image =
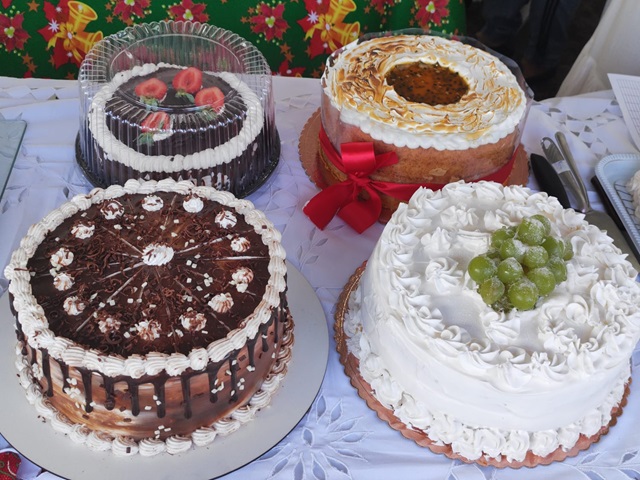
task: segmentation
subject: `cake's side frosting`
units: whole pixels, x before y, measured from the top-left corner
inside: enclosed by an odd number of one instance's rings
[[[29,400],[55,428],[96,449],[110,449],[117,454],[176,452],[211,442],[216,435],[231,432],[269,402],[286,370],[292,342],[292,322],[287,309],[285,254],[276,228],[250,203],[225,192],[167,179],[159,183],[133,181],[73,198],[30,229],[5,270],[18,329],[18,369]]]
[[[442,191],[419,190],[408,204],[400,206],[385,229],[352,296],[345,322],[350,351],[359,359],[361,376],[373,386],[375,396],[408,426],[424,431],[433,441],[452,445],[453,451],[472,461],[483,456],[521,461],[529,451],[543,457],[559,448],[572,449],[581,434],[591,436],[610,423],[612,409],[620,403],[630,375],[630,356],[640,336],[640,288],[635,281],[637,273],[604,232],[586,223],[582,214],[563,209],[555,198],[520,187],[504,187],[486,182],[467,184],[461,182],[448,185]],[[551,220],[554,234],[571,241],[576,256],[567,264],[568,278],[531,311],[496,312],[483,302],[466,270],[469,260],[489,248],[491,232],[540,212]]]
[[[508,68],[493,55],[461,42],[425,35],[394,35],[350,43],[330,58],[322,80],[324,94],[338,112],[343,124],[355,126],[376,140],[400,147],[446,150],[463,150],[497,142],[514,131],[526,111],[526,98],[515,77]],[[470,87],[458,102],[434,105],[410,101],[399,95],[394,87],[386,81],[387,74],[398,65],[417,62],[444,67],[460,75]]]

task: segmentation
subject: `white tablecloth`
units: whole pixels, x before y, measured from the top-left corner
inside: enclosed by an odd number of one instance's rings
[[[291,433],[260,458],[225,477],[229,479],[390,479],[455,479],[459,480],[514,479],[627,479],[640,477],[640,430],[635,427],[640,419],[640,393],[637,380],[632,386],[628,405],[618,424],[598,443],[576,457],[549,466],[518,470],[485,468],[436,455],[406,439],[379,419],[358,396],[344,373],[331,337],[328,364],[323,384],[308,413]],[[298,141],[303,125],[320,104],[318,80],[274,77],[277,124],[282,144],[282,157],[276,171],[263,186],[248,198],[274,222],[282,233],[288,260],[300,270],[314,288],[321,302],[332,336],[334,307],[348,277],[368,258],[383,227],[377,224],[359,236],[336,217],[323,232],[316,228],[301,211],[303,206],[317,191],[304,172],[298,156]],[[2,270],[28,227],[75,194],[86,193],[92,188],[76,164],[74,145],[79,123],[77,83],[71,81],[27,80],[0,77],[0,117],[7,119],[21,118],[29,122],[23,144],[0,204],[0,266]],[[600,158],[613,153],[637,153],[623,121],[620,109],[611,92],[605,91],[578,97],[551,99],[532,105],[522,140],[528,152],[541,153],[540,139],[561,130],[568,134],[570,144],[585,179],[591,179],[595,165]],[[21,478],[57,478],[24,460],[21,472]],[[599,209],[602,205],[590,182],[586,182],[593,205]],[[6,290],[7,280],[0,274],[0,295]],[[640,355],[635,355],[634,367],[640,362]],[[9,321],[6,312],[2,312],[2,321]],[[532,177],[529,187],[538,189]],[[7,446],[0,436],[0,448]]]

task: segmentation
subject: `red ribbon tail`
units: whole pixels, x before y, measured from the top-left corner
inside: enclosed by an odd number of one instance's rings
[[[380,216],[382,209],[382,202],[377,192],[370,188],[365,188],[369,195],[368,200],[363,200],[355,199],[346,205],[339,211],[338,216],[347,223],[360,234],[366,230],[377,221]]]
[[[303,211],[319,229],[324,229],[332,219],[344,205],[352,200],[355,195],[352,184],[344,182],[329,186],[322,190],[317,194],[303,207]]]

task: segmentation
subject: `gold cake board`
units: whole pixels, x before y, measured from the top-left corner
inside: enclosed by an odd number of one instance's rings
[[[466,463],[473,463],[483,466],[492,466],[500,468],[508,467],[512,468],[531,467],[562,461],[567,458],[575,456],[595,443],[615,425],[627,402],[631,377],[626,385],[620,404],[612,409],[610,423],[604,426],[595,434],[588,437],[581,434],[575,446],[569,450],[565,451],[560,447],[545,457],[538,456],[529,450],[523,462],[509,461],[505,456],[499,459],[486,456],[482,456],[476,460],[470,460],[454,452],[450,444],[437,444],[423,431],[406,425],[396,417],[391,409],[386,407],[375,397],[372,387],[360,376],[359,361],[348,349],[347,342],[348,336],[344,330],[344,320],[349,308],[349,299],[358,284],[366,266],[366,261],[354,273],[350,278],[341,293],[336,307],[334,329],[334,336],[339,357],[352,386],[356,389],[359,395],[374,412],[393,429],[398,431],[406,438],[435,453],[442,454],[451,459],[461,460]]]

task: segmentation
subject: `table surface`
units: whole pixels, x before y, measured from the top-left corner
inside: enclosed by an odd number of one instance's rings
[[[370,411],[351,386],[338,359],[334,340],[330,337],[328,366],[321,389],[306,415],[290,434],[260,458],[223,478],[230,479],[262,478],[277,479],[388,479],[392,477],[411,479],[540,479],[549,478],[578,479],[628,479],[640,476],[640,430],[634,427],[640,418],[640,392],[632,386],[628,404],[621,419],[608,435],[588,450],[563,462],[533,469],[498,469],[467,464],[434,454],[404,438]],[[288,261],[297,267],[313,287],[322,305],[331,336],[333,329],[333,314],[338,298],[350,276],[369,256],[384,226],[376,224],[360,236],[336,217],[324,230],[317,229],[302,212],[302,206],[318,192],[303,170],[298,153],[299,136],[306,121],[320,105],[320,89],[318,79],[274,77],[277,125],[282,145],[281,161],[270,179],[248,198],[265,213],[281,232]],[[72,196],[88,192],[92,187],[75,163],[74,143],[79,123],[78,87],[75,81],[0,78],[0,118],[27,120],[27,128],[23,143],[0,204],[0,296],[7,290],[7,281],[2,272],[12,252],[31,225]],[[523,143],[528,153],[542,153],[540,139],[561,130],[566,133],[583,177],[589,181],[598,161],[609,154],[638,153],[623,120],[620,109],[611,90],[581,96],[551,99],[532,105],[523,134]],[[21,478],[57,478],[24,459],[20,473]],[[602,202],[590,183],[586,181],[593,208],[602,209]],[[640,362],[640,354],[637,350],[632,361],[635,368]],[[528,186],[537,191],[538,185],[532,176]],[[9,447],[0,436],[0,448]]]

